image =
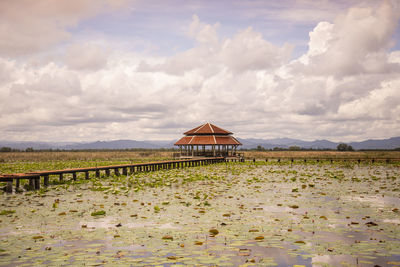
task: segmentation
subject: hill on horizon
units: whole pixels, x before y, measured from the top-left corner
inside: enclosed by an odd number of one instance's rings
[[[50,149],[71,150],[79,150],[124,149],[133,149],[137,148],[150,149],[173,148],[176,140],[156,141],[119,140],[113,140],[111,141],[79,142],[16,142],[0,141],[0,147],[8,147],[13,149],[24,150],[28,148],[32,148],[35,150],[46,150]],[[260,146],[266,149],[273,149],[277,147],[286,149],[294,146],[306,149],[336,149],[339,142],[334,142],[327,140],[323,140],[305,141],[297,139],[286,138],[266,139],[259,139],[249,138],[247,139],[237,138],[243,145],[239,148],[248,149],[254,149]],[[359,142],[349,142],[347,144],[352,146],[355,150],[361,150],[392,149],[400,148],[400,137],[393,137],[386,139],[371,139]]]

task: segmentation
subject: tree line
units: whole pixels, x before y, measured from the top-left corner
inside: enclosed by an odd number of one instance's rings
[[[275,147],[271,149],[265,148],[263,146],[259,145],[255,148],[248,149],[242,148],[238,149],[241,151],[355,151],[355,149],[350,145],[343,143],[339,143],[341,144],[337,145],[336,149],[328,148],[305,148],[297,146],[291,146],[287,148],[285,147]],[[357,151],[400,151],[400,147],[392,149],[360,149]]]

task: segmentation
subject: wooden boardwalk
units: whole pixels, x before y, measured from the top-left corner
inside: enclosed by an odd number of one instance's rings
[[[315,162],[319,162],[326,161],[331,162],[331,163],[340,161],[343,162],[358,162],[359,164],[362,162],[369,162],[373,164],[374,163],[379,162],[390,163],[399,162],[400,158],[362,158],[360,157],[356,158],[352,158],[348,157],[348,158],[326,157],[312,157],[308,158],[300,157],[296,158],[292,157],[273,157],[269,158],[265,158],[266,163],[270,160],[274,161],[275,160],[278,162],[285,161],[289,161],[294,162],[294,161]],[[257,161],[254,157],[253,162]]]
[[[42,171],[26,173],[19,173],[0,175],[0,182],[7,182],[6,192],[12,192],[14,182],[15,180],[15,187],[19,189],[21,180],[29,180],[29,188],[37,190],[40,189],[41,184],[41,180],[43,180],[43,186],[49,186],[49,175],[58,175],[61,182],[64,178],[64,175],[68,174],[72,174],[72,179],[77,180],[77,173],[85,173],[85,179],[89,179],[90,175],[90,172],[94,172],[96,177],[100,177],[101,171],[104,171],[106,176],[110,176],[112,170],[116,176],[121,175],[121,169],[122,171],[122,175],[132,174],[136,172],[144,172],[179,168],[199,166],[207,165],[216,163],[225,162],[225,157],[212,157],[210,158],[199,158],[180,160],[154,162],[106,166],[80,168],[57,170]]]

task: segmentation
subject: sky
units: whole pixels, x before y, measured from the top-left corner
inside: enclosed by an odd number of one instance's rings
[[[0,5],[0,140],[16,141],[83,142],[125,139],[140,140],[171,140],[180,138],[184,132],[204,123],[209,122],[235,133],[235,137],[268,139],[287,137],[305,140],[326,139],[338,142],[347,142],[400,136],[400,0],[284,0],[280,1],[266,0],[157,0],[1,0]]]

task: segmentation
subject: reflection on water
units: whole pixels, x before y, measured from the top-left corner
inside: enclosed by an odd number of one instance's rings
[[[114,229],[115,227],[136,228],[143,228],[148,227],[160,229],[179,229],[180,227],[171,223],[166,223],[162,224],[151,222],[135,222],[137,223],[131,222],[121,224],[114,218],[110,216],[111,217],[100,218],[93,221],[84,222],[80,221],[78,229],[82,228],[82,227],[90,229],[95,229],[99,228],[108,229]]]
[[[376,256],[372,258],[371,257],[346,255],[319,255],[313,257],[311,262],[313,267],[322,267],[327,265],[332,266],[361,266],[365,267],[370,266],[398,266],[399,264],[400,256],[396,256],[386,257]],[[392,262],[392,265],[387,264]]]
[[[365,195],[367,196],[359,195],[361,196],[356,196],[344,197],[344,199],[352,201],[366,202],[374,206],[379,207],[391,206],[400,207],[400,198],[382,195]]]

